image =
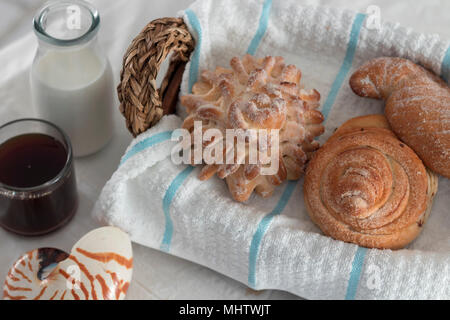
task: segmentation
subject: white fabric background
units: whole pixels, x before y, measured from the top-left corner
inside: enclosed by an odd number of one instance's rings
[[[148,248],[134,245],[135,267],[133,280],[128,297],[137,299],[216,298],[295,298],[279,291],[268,291],[257,293],[248,290],[245,286],[205,268]],[[101,152],[93,156],[77,160],[76,165],[81,202],[78,214],[72,222],[62,230],[41,238],[22,238],[0,230],[0,277],[4,276],[13,261],[23,252],[37,247],[54,246],[69,250],[76,239],[98,225],[89,216],[92,206],[104,184],[116,168],[123,152],[132,139],[125,129],[122,117],[116,112],[116,133],[113,141]],[[38,1],[0,0],[0,7],[0,62],[3,69],[0,75],[0,115],[1,123],[24,116],[32,116],[28,89],[27,73],[33,57],[36,44],[33,34],[29,31],[30,21]],[[99,8],[103,18],[103,26],[100,36],[102,44],[107,48],[117,81],[123,54],[131,40],[149,20],[165,16],[174,16],[179,10],[187,7],[191,1],[105,0],[92,1]],[[368,5],[375,4],[380,6],[383,19],[411,27],[420,32],[437,33],[444,39],[450,39],[450,1],[444,1],[338,1],[299,1],[300,4],[326,4],[337,7],[343,7],[364,12]]]
[[[145,149],[130,157],[136,145],[157,132],[172,130],[180,125],[171,117],[162,118],[159,124],[133,141],[124,159],[125,163],[114,174],[103,190],[94,213],[104,220],[127,231],[135,242],[163,250],[211,268],[258,289],[281,289],[308,298],[361,299],[368,298],[407,299],[450,298],[449,288],[441,284],[450,282],[450,237],[444,230],[450,227],[447,211],[450,201],[445,196],[450,181],[442,177],[430,220],[420,237],[405,250],[394,252],[364,249],[325,237],[313,224],[306,211],[302,195],[302,182],[285,184],[275,190],[273,197],[266,199],[253,195],[247,203],[240,204],[232,200],[224,183],[217,178],[203,182],[196,178],[191,167],[176,166],[162,155],[170,155],[171,142],[165,142]],[[383,102],[357,97],[348,86],[348,78],[357,67],[370,58],[387,55],[399,55],[428,66],[438,75],[450,42],[440,41],[438,36],[419,34],[390,22],[381,24],[378,31],[368,28],[363,15],[328,7],[300,7],[296,1],[273,1],[270,12],[261,9],[271,1],[248,0],[244,7],[239,0],[205,0],[197,2],[185,12],[184,17],[197,41],[197,46],[184,75],[181,94],[186,94],[195,81],[198,71],[228,65],[231,56],[240,56],[248,50],[257,56],[281,55],[301,69],[303,83],[307,88],[314,87],[322,94],[322,112],[326,118],[325,133],[318,139],[323,143],[333,131],[351,116],[382,112]],[[262,24],[257,21],[268,21],[266,33],[256,32]],[[369,257],[370,263],[363,263],[365,254]],[[365,280],[358,285],[359,274]],[[379,279],[375,284],[369,280],[375,277]],[[263,15],[260,19],[247,17]],[[353,60],[353,52],[350,48],[357,49]]]

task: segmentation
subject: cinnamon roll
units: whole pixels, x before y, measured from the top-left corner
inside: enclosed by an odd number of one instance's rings
[[[335,133],[313,157],[306,171],[304,190],[305,203],[310,216],[316,225],[327,235],[335,239],[357,244],[363,247],[385,249],[400,249],[412,242],[420,233],[430,213],[433,198],[437,191],[438,177],[425,167],[413,150],[399,140],[389,128],[387,120],[380,114],[351,119],[340,127]]]

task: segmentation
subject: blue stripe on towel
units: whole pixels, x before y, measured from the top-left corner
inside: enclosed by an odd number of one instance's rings
[[[335,80],[332,86],[329,94],[323,106],[322,112],[325,118],[327,118],[334,104],[340,89],[352,66],[354,57],[359,39],[359,35],[365,19],[366,15],[359,12],[356,16],[352,25],[349,42],[344,60]],[[358,247],[353,262],[349,282],[347,288],[346,299],[354,299],[358,286],[364,260],[367,249]]]
[[[162,251],[169,252],[173,233],[173,225],[172,220],[170,216],[170,207],[173,200],[179,188],[194,169],[194,166],[189,166],[176,176],[176,178],[172,182],[167,190],[163,199],[163,210],[165,218],[165,230],[160,248]]]
[[[170,206],[177,191],[189,175],[194,170],[194,166],[189,166],[181,172],[171,183],[163,199],[163,210],[166,222],[164,236],[160,248],[162,251],[169,252],[173,233],[173,224],[170,215]],[[197,82],[198,78],[200,59],[202,40],[202,28],[199,20],[195,13],[191,9],[187,9],[185,12],[191,26],[197,34],[196,48],[195,49],[191,59],[191,63],[189,72],[188,91],[192,92],[193,85]]]
[[[121,166],[124,163],[130,158],[136,154],[148,148],[157,144],[171,139],[171,136],[173,131],[164,131],[166,132],[161,132],[146,138],[143,140],[135,144],[123,157],[120,163]]]
[[[358,247],[352,265],[352,269],[351,271],[345,298],[347,300],[354,300],[355,298],[360,279],[363,265],[367,251],[367,248]]]
[[[284,209],[289,201],[290,198],[298,183],[298,181],[289,181],[280,199],[274,209],[261,220],[253,237],[250,248],[249,259],[249,269],[248,282],[251,287],[256,288],[256,263],[259,250],[260,244],[273,218],[277,215],[281,214]]]
[[[272,0],[265,0],[263,4],[262,12],[260,17],[259,24],[257,31],[250,44],[247,50],[247,54],[254,55],[267,29],[270,13],[272,4]]]
[[[330,92],[323,106],[322,113],[326,119],[335,101],[339,91],[347,75],[351,68],[356,50],[360,32],[361,29],[366,16],[366,14],[358,13],[355,18],[352,27],[350,35],[350,39],[348,44],[346,54],[343,63],[333,84],[332,85]]]
[[[191,9],[187,9],[185,13],[186,13],[190,24],[197,34],[196,48],[195,49],[191,60],[191,64],[189,72],[188,92],[192,92],[193,85],[197,82],[199,70],[200,57],[202,41],[202,28],[200,22],[195,13]]]
[[[350,37],[344,61],[333,84],[329,94],[322,110],[325,119],[327,119],[329,113],[337,97],[337,95],[352,65],[358,42],[361,29],[366,16],[367,15],[358,13],[355,18],[351,30]],[[259,248],[262,239],[273,217],[277,214],[281,213],[288,202],[295,188],[290,181],[288,186],[285,190],[276,208],[261,221],[255,234],[254,234],[250,248],[249,261],[249,273],[248,280],[249,286],[256,288],[256,265]],[[274,214],[277,209],[281,209],[280,211]],[[356,288],[359,283],[356,283]]]
[[[445,54],[442,64],[441,71],[442,69],[441,74],[442,78],[449,84],[450,84],[450,46],[449,46]]]

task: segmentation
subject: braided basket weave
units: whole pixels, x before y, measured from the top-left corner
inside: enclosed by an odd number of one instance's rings
[[[185,66],[194,47],[194,41],[185,24],[181,18],[162,18],[150,22],[132,42],[123,59],[123,67],[121,71],[120,82],[117,90],[120,103],[120,110],[125,118],[128,129],[135,137],[157,123],[163,115],[174,113],[181,81]],[[169,67],[160,88],[157,88],[156,80],[161,64],[171,55]]]

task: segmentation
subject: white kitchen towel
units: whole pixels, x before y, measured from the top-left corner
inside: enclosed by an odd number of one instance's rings
[[[214,178],[203,182],[196,178],[200,168],[172,164],[170,153],[176,142],[171,141],[171,133],[182,124],[183,110],[179,107],[178,115],[166,116],[157,125],[135,139],[128,148],[118,169],[104,188],[94,210],[94,215],[103,222],[118,226],[129,233],[133,241],[201,264],[244,283],[255,289],[281,289],[309,299],[450,299],[450,180],[441,177],[431,216],[419,238],[402,251],[371,250],[331,239],[323,235],[311,221],[304,206],[302,192],[303,179],[281,185],[270,199],[263,199],[254,194],[246,204],[233,201],[224,181]],[[376,16],[320,7],[301,7],[294,1],[270,1],[208,0],[196,2],[181,14],[196,40],[196,47],[186,68],[181,89],[182,94],[189,92],[202,70],[220,66],[227,67],[231,58],[249,53],[261,57],[268,55],[281,55],[301,69],[305,88],[315,88],[322,94],[322,111],[326,119],[326,133],[318,139],[322,144],[338,126],[351,117],[383,112],[383,102],[354,96],[348,85],[348,78],[356,68],[369,59],[380,56],[401,56],[422,64],[448,80],[450,76],[450,44],[435,35],[419,34],[393,23],[377,22]]]

